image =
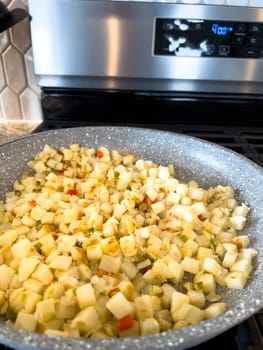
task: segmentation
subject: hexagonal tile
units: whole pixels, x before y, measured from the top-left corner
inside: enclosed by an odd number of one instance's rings
[[[6,85],[5,76],[3,68],[3,66],[2,61],[0,56],[0,91],[3,90]]]
[[[20,0],[13,0],[8,6],[9,9],[11,10],[17,8],[21,8],[26,9],[26,7],[22,1]]]
[[[30,19],[26,18],[25,19],[15,25],[11,28],[10,29],[10,35],[11,43],[19,50],[23,53],[25,53],[28,48],[29,48],[31,44],[30,35],[29,20]]]
[[[2,53],[8,46],[10,44],[9,33],[8,31],[3,31],[5,32],[0,33],[0,53]]]
[[[7,7],[11,2],[11,0],[2,0],[2,1]]]
[[[24,56],[25,63],[26,67],[26,72],[28,84],[28,86],[32,89],[38,94],[40,94],[41,90],[39,86],[37,84],[36,78],[35,76],[33,64],[32,49],[30,48]]]
[[[6,77],[7,82],[9,86],[14,92],[19,93],[26,87],[26,82],[25,69],[23,60],[22,56],[14,47],[10,46],[3,54],[3,60]]]
[[[0,96],[2,108],[3,118],[7,120],[21,120],[22,116],[18,97],[11,89],[7,87],[1,94]]]
[[[28,0],[21,0],[23,4],[27,7],[28,7]]]
[[[34,91],[29,88],[26,88],[20,96],[21,106],[22,111],[23,119],[27,120],[36,121],[42,121],[42,113],[40,101],[40,96],[37,95]]]
[[[3,121],[4,120],[2,111],[1,102],[0,104],[0,121]]]

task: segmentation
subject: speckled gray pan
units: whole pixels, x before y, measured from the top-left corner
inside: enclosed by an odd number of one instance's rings
[[[97,147],[104,146],[121,150],[128,149],[142,157],[164,164],[173,163],[176,170],[176,176],[181,180],[185,181],[193,179],[205,188],[219,184],[233,186],[240,201],[244,202],[252,208],[244,233],[251,235],[251,244],[259,253],[255,262],[254,271],[248,284],[244,290],[238,291],[224,291],[224,298],[229,308],[223,315],[180,330],[161,333],[150,336],[131,338],[107,340],[74,339],[51,337],[9,328],[3,324],[0,329],[0,342],[18,349],[57,349],[61,350],[82,349],[100,350],[105,349],[136,349],[141,350],[166,349],[185,349],[206,341],[230,328],[244,320],[263,307],[263,198],[263,169],[242,156],[214,144],[191,137],[173,133],[143,129],[123,127],[84,127],[79,128],[49,131],[30,135],[5,144],[0,146],[0,198],[4,199],[4,193],[12,188],[12,184],[26,169],[26,163],[47,144],[57,147],[64,146],[77,142],[84,146]]]

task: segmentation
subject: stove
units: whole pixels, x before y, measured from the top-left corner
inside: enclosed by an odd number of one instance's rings
[[[205,0],[167,1],[53,0],[29,0],[29,9],[31,17],[31,32],[35,74],[42,92],[41,99],[43,122],[34,132],[65,128],[88,126],[124,125],[164,130],[191,135],[229,148],[263,167],[263,9],[256,0]],[[249,319],[205,343],[196,346],[191,350],[210,349],[219,345],[236,350],[263,350],[263,311],[259,311]]]

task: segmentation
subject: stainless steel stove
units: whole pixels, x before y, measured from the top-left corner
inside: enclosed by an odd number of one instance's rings
[[[263,1],[251,0],[217,0],[153,1],[61,0],[28,0],[31,19],[31,31],[35,73],[42,91],[42,105],[44,120],[36,132],[52,129],[91,125],[126,125],[162,129],[192,135],[228,147],[263,166]],[[251,318],[208,342],[192,349],[210,349],[218,344],[234,350],[263,350],[263,313],[259,312]]]

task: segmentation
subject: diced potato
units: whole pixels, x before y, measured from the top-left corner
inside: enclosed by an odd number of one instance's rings
[[[190,300],[189,296],[185,294],[176,291],[172,293],[171,308],[171,313],[173,317],[174,312],[178,310],[182,304],[188,304]]]
[[[107,255],[104,254],[100,262],[99,267],[101,269],[108,272],[116,273],[119,271],[121,263],[121,261],[120,257],[115,257]]]
[[[23,329],[32,332],[36,330],[37,322],[37,321],[34,315],[20,311],[17,316],[16,319],[15,323],[15,327]]]
[[[195,324],[201,322],[203,319],[204,321],[205,313],[205,312],[199,308],[193,305],[185,303],[185,304],[180,305],[178,309],[173,312],[172,313],[173,320],[176,322],[181,320],[184,321],[184,320],[188,322],[190,324]]]
[[[23,310],[28,313],[32,314],[35,310],[37,303],[42,300],[42,295],[39,294],[34,292],[29,291],[25,291],[22,296],[24,300],[24,306]]]
[[[94,289],[90,283],[88,283],[81,286],[76,289],[76,293],[78,304],[81,309],[83,309],[96,303],[96,297]]]
[[[218,303],[215,303],[208,306],[205,310],[205,318],[212,318],[217,316],[225,312],[226,310],[226,304],[222,302]]]
[[[91,244],[93,245],[88,245],[86,251],[87,256],[89,260],[100,260],[102,258],[103,252],[100,244]]]
[[[120,247],[123,255],[127,257],[136,255],[138,250],[138,246],[136,241],[134,237],[132,236],[125,236],[120,238]]]
[[[125,273],[126,276],[131,280],[135,277],[138,272],[138,269],[134,263],[130,261],[122,261],[120,268],[120,271]]]
[[[140,335],[148,335],[160,332],[160,326],[158,322],[155,318],[151,317],[151,318],[144,319],[139,321],[140,331]]]
[[[201,291],[192,290],[188,290],[187,293],[188,297],[189,295],[189,300],[190,304],[191,304],[200,308],[202,308],[204,306],[206,299],[205,301],[205,296],[203,292]]]
[[[29,239],[27,238],[23,238],[16,243],[12,245],[11,249],[13,256],[17,258],[22,259],[27,256],[27,255],[31,249],[31,244]]]
[[[40,262],[41,261],[37,258],[33,257],[29,257],[27,258],[23,258],[21,261],[18,271],[18,275],[19,279],[21,282],[26,280],[33,272],[37,266]]]
[[[7,291],[13,278],[15,274],[15,271],[7,265],[4,264],[0,266],[0,290],[5,291]]]
[[[36,220],[37,221],[41,220],[45,215],[46,214],[46,210],[40,206],[36,205],[31,211],[30,215],[32,219]]]
[[[204,258],[204,260],[202,262],[202,269],[207,272],[212,274],[215,275],[219,274],[222,269],[222,268],[218,262],[213,258],[212,258],[206,257],[208,258]]]
[[[133,311],[133,309],[130,303],[126,298],[120,291],[110,298],[106,304],[106,308],[118,319],[120,319],[129,314]]]
[[[182,328],[222,314],[227,307],[216,287],[242,289],[246,287],[257,251],[249,246],[249,236],[237,236],[237,231],[244,227],[250,207],[235,200],[233,187],[220,185],[203,190],[195,180],[184,184],[175,178],[175,170],[172,164],[166,166],[142,159],[127,151],[123,156],[117,149],[111,151],[104,146],[89,149],[76,143],[59,149],[46,145],[27,166],[34,171],[29,174],[25,173],[15,182],[13,191],[7,193],[4,201],[0,203],[0,314],[6,316],[8,325],[53,336],[78,337],[97,339],[117,337],[145,335]],[[180,285],[180,292],[175,289]]]
[[[182,261],[181,263],[181,267],[182,267],[184,271],[194,274],[196,274],[199,270],[200,263],[199,262],[197,259],[188,257],[189,256],[185,256]]]
[[[18,231],[15,229],[9,229],[11,230],[7,230],[3,233],[1,233],[0,238],[0,246],[11,246],[16,240],[18,236]]]
[[[68,320],[74,318],[79,309],[77,306],[78,305],[66,305],[68,304],[64,302],[64,299],[59,299],[61,300],[57,300],[55,306],[55,317],[59,320]]]
[[[43,323],[43,322],[47,322],[55,318],[55,299],[51,298],[46,300],[41,301],[37,304],[35,314],[34,314],[38,322]]]
[[[45,285],[40,281],[36,279],[31,278],[27,278],[23,283],[23,287],[27,290],[37,293],[42,293],[44,289]]]
[[[49,285],[53,280],[53,275],[50,269],[46,264],[42,263],[40,263],[32,274],[31,277],[36,279],[42,282],[46,285]]]
[[[236,271],[232,271],[234,272],[230,272],[225,278],[225,282],[227,287],[233,289],[243,289],[245,286],[247,282],[248,278],[248,276],[246,272]]]
[[[100,322],[98,314],[94,306],[90,306],[86,308],[81,310],[75,317],[72,321],[72,327],[79,329],[81,333],[85,335],[89,335],[93,333],[98,329],[100,328]]]
[[[134,299],[135,308],[135,312],[138,320],[143,320],[148,318],[152,318],[154,314],[152,298],[148,295],[143,295],[138,297]]]
[[[70,256],[68,256],[60,255],[56,257],[49,263],[49,267],[55,269],[57,269],[63,271],[67,271],[71,265],[72,261],[72,257]]]
[[[46,289],[44,293],[43,297],[44,301],[46,299],[59,299],[63,296],[65,292],[65,288],[64,288],[63,284],[62,284],[58,282],[54,282],[50,284],[49,285]]]

